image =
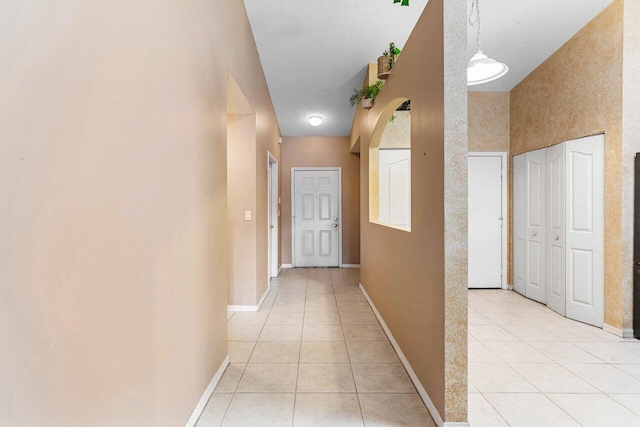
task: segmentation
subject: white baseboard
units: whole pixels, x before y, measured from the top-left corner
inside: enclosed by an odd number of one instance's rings
[[[513,285],[507,285],[507,290],[513,291],[514,289]]]
[[[430,398],[412,368],[392,334],[378,310],[361,283],[360,283],[359,287],[372,309],[376,317],[404,366],[408,373],[418,392],[438,427],[445,427],[445,424]],[[446,427],[458,425],[453,423],[446,423]],[[468,422],[467,424],[461,424],[461,426],[468,426]]]
[[[445,422],[444,425],[444,427],[470,427],[470,423],[468,422]]]
[[[634,333],[633,329],[620,329],[612,326],[608,324],[604,323],[602,329],[605,331],[615,335],[622,338],[632,338],[634,337]]]
[[[360,264],[341,264],[340,268],[360,268]]]
[[[267,296],[270,291],[270,285],[261,298],[257,305],[228,305],[228,311],[233,312],[255,312],[259,311],[259,310]]]
[[[283,264],[282,266],[281,264],[278,270],[278,277],[281,273],[283,268]]]
[[[220,380],[226,369],[229,364],[229,356],[226,357],[208,385],[199,401],[187,422],[185,427],[194,427],[202,413],[214,390]]]
[[[282,268],[285,269],[289,269],[293,268],[293,265],[291,264],[282,264]]]

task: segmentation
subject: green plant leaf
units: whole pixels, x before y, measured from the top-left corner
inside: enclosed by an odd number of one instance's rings
[[[409,6],[409,0],[402,0],[401,6]]]

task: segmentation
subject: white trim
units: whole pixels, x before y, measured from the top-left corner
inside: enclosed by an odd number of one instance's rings
[[[282,268],[285,269],[291,269],[293,268],[293,264],[282,264]]]
[[[205,390],[199,401],[196,406],[188,420],[185,427],[195,427],[195,426],[213,392],[229,364],[229,355],[227,355]]]
[[[278,276],[280,275],[284,267],[282,266],[284,265],[280,265],[278,271]]]
[[[602,329],[606,332],[608,332],[622,338],[634,338],[634,333],[633,329],[620,329],[606,323],[604,323]]]
[[[342,267],[342,252],[343,230],[343,223],[342,219],[343,215],[342,202],[342,167],[291,167],[291,190],[291,240],[292,250],[291,254],[292,260],[292,266],[296,267],[295,256],[295,224],[294,220],[295,212],[295,171],[338,171],[339,176],[338,191],[338,207],[339,211],[338,218],[339,235],[338,244],[338,263],[337,267]]]
[[[270,290],[270,284],[264,293],[259,301],[257,305],[228,305],[228,311],[233,312],[256,312],[260,309]]]
[[[508,166],[507,152],[469,152],[468,157],[501,157],[502,169],[501,173],[502,175],[502,216],[503,220],[502,229],[502,281],[501,279],[502,289],[509,289],[507,282],[508,258],[508,246],[507,242],[508,230],[508,224],[509,219],[508,215],[509,197],[507,177],[509,173]]]
[[[507,285],[507,290],[513,291],[514,289],[513,285]]]
[[[341,268],[360,268],[360,264],[343,264],[342,263]]]
[[[376,317],[396,352],[402,363],[407,371],[419,394],[437,425],[437,426],[442,427],[445,425],[439,413],[412,368],[392,334],[381,315],[377,309],[361,283],[360,282],[359,287],[373,311]],[[447,425],[455,425],[450,423]]]
[[[445,422],[444,425],[444,427],[470,427],[470,423],[468,422]]]

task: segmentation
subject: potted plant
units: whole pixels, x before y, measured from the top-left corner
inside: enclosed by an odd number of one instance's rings
[[[378,80],[375,84],[371,85],[365,86],[360,90],[354,89],[354,93],[349,99],[351,106],[358,104],[362,99],[362,105],[364,109],[370,109],[373,105],[374,101],[381,89],[384,81]]]
[[[397,57],[401,52],[401,50],[395,46],[395,45],[392,41],[389,45],[389,49],[384,51],[382,56],[378,57],[378,75],[377,75],[379,79],[386,79],[395,64]]]

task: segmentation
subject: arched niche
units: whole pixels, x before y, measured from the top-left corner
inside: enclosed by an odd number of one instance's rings
[[[410,101],[406,98],[396,98],[385,107],[374,129],[369,149],[369,218],[371,222],[407,231],[411,230],[411,118]]]

